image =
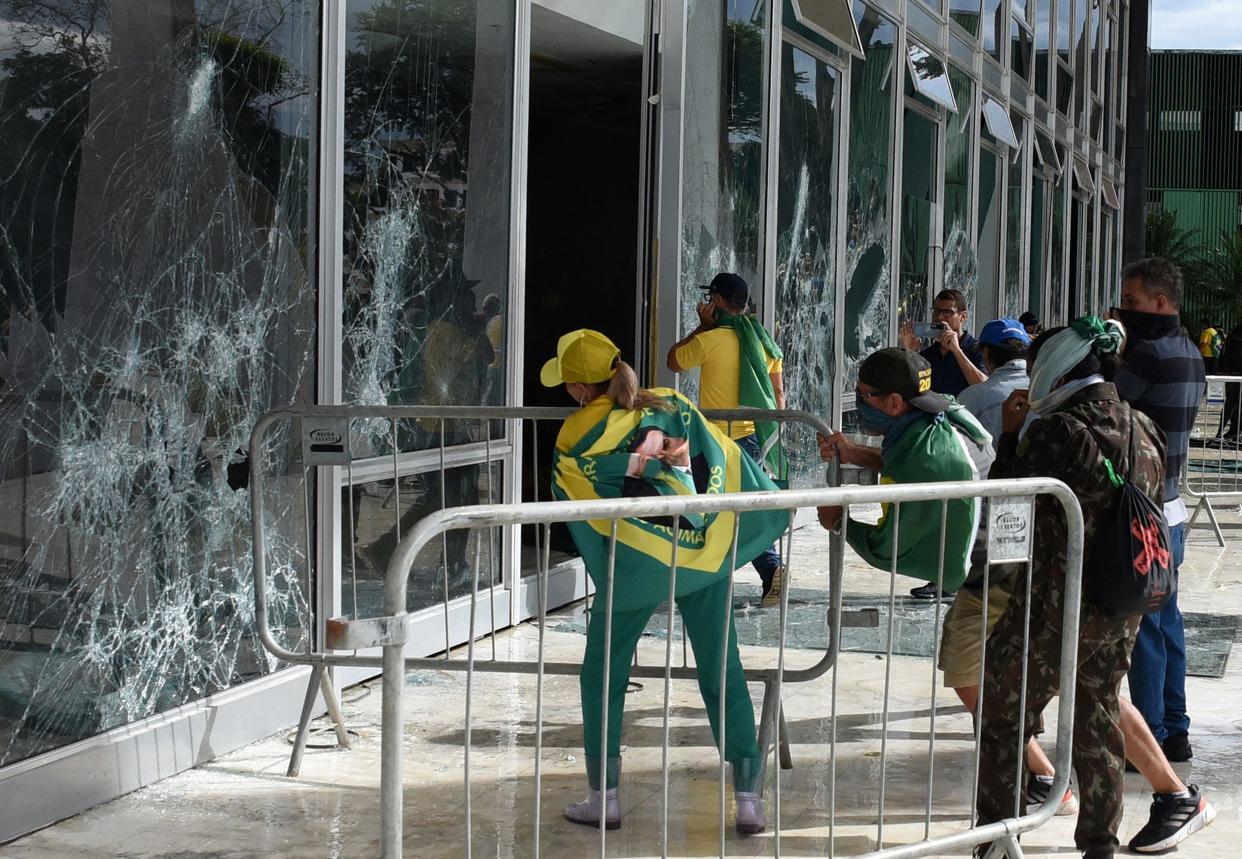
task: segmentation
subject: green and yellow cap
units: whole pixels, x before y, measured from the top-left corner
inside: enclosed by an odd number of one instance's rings
[[[557,356],[548,360],[542,367],[540,379],[545,387],[555,387],[565,382],[588,383],[600,383],[610,380],[615,374],[616,361],[620,356],[620,350],[607,336],[590,329],[578,329],[562,336],[557,343]]]

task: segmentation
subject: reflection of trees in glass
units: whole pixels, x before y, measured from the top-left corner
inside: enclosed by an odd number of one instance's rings
[[[929,283],[932,248],[938,245],[938,237],[933,232],[936,176],[939,169],[936,150],[937,136],[936,121],[911,108],[906,108],[903,137],[901,225],[899,243],[900,280],[897,306],[898,320],[927,319],[929,310]]]
[[[274,668],[254,636],[244,451],[252,425],[272,406],[309,397],[315,343],[307,153],[316,122],[317,5],[297,0],[152,4],[151,14],[114,17],[107,2],[10,0],[0,47],[0,275],[7,300],[0,389],[7,418],[0,425],[0,521],[6,570],[0,578],[0,623],[20,645],[4,654],[6,682],[0,701],[0,763],[11,762],[208,694]],[[273,623],[286,628],[295,647],[308,622],[300,508],[273,497]],[[286,472],[287,444],[268,450],[268,471]]]
[[[703,299],[699,287],[721,271],[735,271],[747,280],[758,298],[760,279],[764,99],[764,21],[752,19],[747,9],[741,16],[730,6],[722,27],[691,26],[689,37],[695,51],[719,60],[717,64],[691,68],[692,84],[711,91],[711,100],[719,99],[719,112],[693,105],[700,114],[692,118],[703,128],[684,153],[683,206],[681,261],[680,316],[687,328],[696,323],[695,305]],[[697,377],[693,374],[682,374],[681,389],[690,396],[696,396]]]
[[[362,5],[351,15],[345,79],[345,247],[347,260],[344,329],[346,398],[365,403],[479,404],[484,401],[490,351],[484,349],[484,319],[476,314],[476,297],[463,269],[470,132],[476,83],[475,0],[382,0]],[[451,359],[436,345],[451,342],[462,352]],[[420,433],[416,445],[431,443],[430,433]]]
[[[865,355],[889,343],[891,284],[889,250],[891,208],[889,190],[892,156],[892,98],[891,77],[896,29],[892,23],[865,5],[856,2],[854,9],[867,60],[853,59],[850,101],[849,164],[846,192],[846,278],[843,389],[853,389],[858,364]]]

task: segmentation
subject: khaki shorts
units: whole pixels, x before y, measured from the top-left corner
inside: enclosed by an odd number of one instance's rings
[[[964,587],[958,590],[943,622],[939,667],[944,673],[944,684],[948,688],[974,687],[978,685],[981,659],[981,622],[983,611],[982,590],[976,591]],[[989,635],[1008,604],[1011,593],[1007,582],[990,586],[988,594],[988,614],[987,631]]]

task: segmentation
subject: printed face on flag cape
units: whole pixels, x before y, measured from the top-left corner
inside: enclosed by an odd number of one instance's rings
[[[694,405],[672,389],[654,389],[675,408],[668,412],[655,409],[629,410],[618,408],[606,397],[598,398],[567,419],[558,437],[553,470],[553,495],[562,500],[706,494],[777,489],[774,483],[724,433],[705,420]],[[677,595],[686,594],[719,580],[717,575],[731,573],[735,564],[744,564],[781,536],[791,519],[789,510],[741,513],[736,553],[732,545],[737,514],[729,512],[682,516],[677,531]],[[673,551],[674,521],[631,518],[618,521],[613,604],[619,609],[656,604],[667,598]],[[606,589],[611,521],[599,520],[567,524],[598,590]],[[640,454],[653,432],[688,442],[689,472]]]

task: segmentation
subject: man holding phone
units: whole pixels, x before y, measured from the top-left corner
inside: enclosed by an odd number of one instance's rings
[[[700,367],[699,406],[705,410],[730,410],[742,407],[781,409],[785,407],[782,352],[757,318],[748,312],[749,288],[745,280],[736,273],[718,273],[704,289],[706,300],[696,308],[699,320],[698,326],[669,349],[666,362],[669,369],[679,373]],[[779,446],[779,428],[775,422],[712,421],[761,467],[766,463],[775,476],[783,478],[781,463],[783,455]],[[751,561],[762,582],[761,607],[772,607],[779,604],[785,570],[774,545]]]
[[[919,352],[930,364],[932,370],[931,385],[934,392],[955,397],[969,386],[985,381],[984,363],[978,341],[963,329],[968,317],[964,295],[956,289],[946,289],[938,293],[933,303],[931,328],[927,337],[933,341]],[[901,339],[905,348],[916,352],[925,340],[915,329],[915,323],[908,320],[901,327]]]

